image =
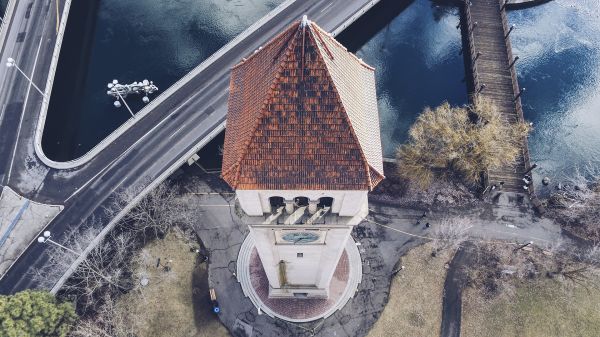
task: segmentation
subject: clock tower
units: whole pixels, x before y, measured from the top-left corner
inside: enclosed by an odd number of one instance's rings
[[[252,241],[268,280],[268,298],[329,298],[332,283],[338,282],[335,275],[347,257],[347,247],[354,244],[351,234],[353,226],[361,222],[368,213],[367,194],[384,178],[374,73],[374,69],[349,52],[328,33],[304,17],[302,21],[295,22],[269,42],[244,59],[232,69],[223,159],[222,177],[236,192],[236,197],[250,231],[248,239]]]

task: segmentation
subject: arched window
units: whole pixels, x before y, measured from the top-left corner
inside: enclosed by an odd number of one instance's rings
[[[271,211],[274,212],[279,208],[285,206],[284,199],[283,197],[274,196],[269,198],[269,202],[271,207]]]
[[[301,207],[308,206],[309,202],[309,199],[306,197],[295,197],[294,199],[294,203],[296,207]]]
[[[319,199],[319,202],[317,206],[318,208],[331,207],[333,203],[333,198],[331,197],[323,197]]]

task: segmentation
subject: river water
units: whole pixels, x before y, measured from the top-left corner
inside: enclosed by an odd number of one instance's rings
[[[465,75],[463,57],[459,54],[461,46],[460,30],[455,28],[459,20],[459,12],[455,7],[435,6],[426,0],[416,0],[409,5],[363,45],[353,51],[367,63],[376,68],[376,85],[384,156],[393,157],[397,146],[406,140],[408,130],[418,116],[426,106],[436,106],[445,101],[455,105],[461,105],[467,103],[466,85],[463,79]],[[341,43],[352,44],[351,36],[341,35]],[[354,26],[355,31],[362,28]]]
[[[133,1],[113,0],[73,1],[62,50],[43,138],[43,150],[49,158],[60,161],[74,159],[84,154],[130,117],[125,107],[118,109],[113,107],[113,99],[106,94],[106,84],[116,78],[122,83],[129,83],[147,78],[164,90],[284,0],[160,0],[137,0]],[[140,96],[132,95],[126,99],[134,112],[143,106]]]
[[[8,2],[8,0],[0,0],[0,12],[2,16],[4,15]]]
[[[51,158],[61,160],[72,159],[83,154],[128,118],[127,110],[113,108],[111,99],[105,93],[106,84],[115,77],[125,83],[149,77],[163,90],[174,82],[265,13],[282,1],[248,0],[221,1],[217,0],[139,1],[96,0],[97,9],[81,10],[82,23],[93,37],[88,53],[66,62],[59,69],[44,140],[44,148]],[[600,5],[597,0],[555,0],[542,6],[510,12],[509,21],[518,27],[511,35],[515,55],[519,55],[518,69],[520,84],[527,89],[523,99],[526,118],[534,122],[535,129],[529,138],[532,161],[540,164],[535,175],[561,179],[577,170],[597,170],[600,166]],[[467,103],[464,66],[460,50],[460,31],[456,29],[459,18],[456,8],[432,5],[429,0],[401,1],[390,0],[390,5],[358,22],[339,36],[340,41],[375,68],[384,155],[392,158],[397,146],[407,139],[407,131],[424,107],[437,105],[446,100],[457,105]],[[137,96],[127,100],[135,110],[142,106]],[[75,72],[73,64],[85,66]],[[73,35],[81,36],[76,29]]]
[[[577,171],[585,175],[592,173],[599,173],[600,167],[600,0],[554,0],[541,6],[528,9],[509,12],[509,22],[517,26],[511,37],[514,53],[520,57],[517,68],[521,87],[526,87],[526,92],[522,99],[525,117],[534,123],[534,130],[530,137],[530,147],[532,162],[538,163],[539,169],[534,170],[538,177],[549,176],[556,181],[570,177]]]

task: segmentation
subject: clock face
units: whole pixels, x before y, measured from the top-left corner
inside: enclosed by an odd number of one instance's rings
[[[283,240],[291,243],[298,244],[311,243],[316,241],[319,239],[319,235],[314,233],[308,232],[292,232],[294,233],[289,233],[282,236]]]

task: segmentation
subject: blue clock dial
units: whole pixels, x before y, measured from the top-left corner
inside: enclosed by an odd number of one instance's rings
[[[282,236],[282,239],[288,242],[290,242],[295,244],[299,244],[310,243],[318,240],[319,239],[319,235],[314,233],[306,232],[292,232],[294,233],[289,233]]]

